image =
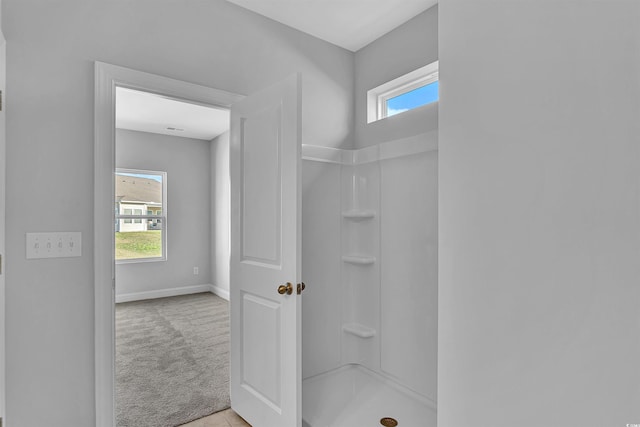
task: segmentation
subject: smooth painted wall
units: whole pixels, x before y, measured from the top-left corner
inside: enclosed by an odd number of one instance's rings
[[[2,29],[2,1],[0,0],[0,90],[2,93],[2,109],[0,112],[0,255],[4,258],[0,263],[0,267],[3,271],[0,274],[0,417],[4,417],[5,391],[5,275],[4,271],[5,243],[5,211],[6,199],[5,195],[6,141],[6,121],[5,117],[6,81],[6,43]]]
[[[428,64],[438,60],[438,5],[430,8],[356,52],[355,57],[355,147],[360,148],[397,139],[409,137],[437,129],[438,112],[437,104],[430,104],[413,110],[367,124],[367,91]]]
[[[230,144],[229,131],[211,141],[210,157],[211,168],[210,172],[211,186],[211,270],[212,282],[218,295],[229,298],[230,289],[230,182]]]
[[[94,61],[97,60],[242,94],[249,94],[301,71],[302,75],[303,138],[307,144],[350,147],[353,136],[353,54],[221,0],[139,0],[134,2],[69,0],[4,0],[2,17],[7,46],[7,102],[12,106],[7,112],[7,258],[6,289],[7,422],[10,427],[54,426],[92,426],[95,420],[94,389],[94,270],[93,264],[94,133]],[[25,260],[25,233],[41,231],[82,231],[82,257],[41,260]]]
[[[116,168],[137,169],[167,172],[167,200],[166,207],[167,221],[165,229],[167,241],[167,257],[166,261],[130,263],[116,263],[116,297],[139,293],[143,300],[146,294],[164,290],[211,283],[210,242],[211,228],[211,184],[209,179],[211,167],[210,158],[210,141],[120,129],[116,129]],[[198,267],[199,275],[193,275],[193,267]]]
[[[640,422],[640,172],[640,3],[633,1],[541,1],[442,0],[439,10],[440,73],[441,87],[439,126],[440,241],[438,427],[480,426],[485,427],[579,427],[623,426]]]

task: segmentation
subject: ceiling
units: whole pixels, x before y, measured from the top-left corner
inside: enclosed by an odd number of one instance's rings
[[[439,0],[226,0],[232,3],[319,38],[354,52],[358,50],[427,9],[437,4]]]
[[[119,87],[116,90],[116,128],[191,138],[206,140],[211,140],[229,129],[230,118],[228,110],[205,106],[177,100],[150,93]]]

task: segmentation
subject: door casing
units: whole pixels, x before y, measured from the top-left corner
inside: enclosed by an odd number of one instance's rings
[[[4,263],[5,243],[5,195],[6,141],[5,128],[6,130],[4,100],[6,68],[6,43],[0,28],[0,137],[0,420],[4,421],[5,417],[5,383],[6,379],[5,374],[5,269]]]

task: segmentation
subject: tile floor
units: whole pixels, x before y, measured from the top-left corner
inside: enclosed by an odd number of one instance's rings
[[[247,423],[231,409],[225,410],[183,425],[180,427],[252,427]]]

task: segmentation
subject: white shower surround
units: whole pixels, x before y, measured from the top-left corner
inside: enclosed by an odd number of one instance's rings
[[[356,150],[348,150],[302,145],[303,172],[303,259],[313,259],[303,266],[303,274],[311,291],[305,295],[303,314],[303,418],[311,427],[343,424],[344,414],[362,407],[363,403],[354,397],[354,409],[332,410],[328,397],[337,392],[335,384],[342,384],[366,394],[377,387],[376,395],[404,396],[410,404],[405,407],[421,408],[424,414],[435,411],[437,366],[437,159],[438,133],[433,131]],[[386,416],[412,417],[419,414],[391,414]],[[340,194],[339,204],[330,196]],[[334,250],[329,254],[327,240]],[[324,408],[319,414],[311,408]],[[311,266],[312,261],[325,267]],[[369,381],[361,380],[369,374]]]
[[[302,144],[302,159],[306,160],[337,164],[346,166],[363,164],[437,150],[438,146],[438,130],[432,131],[409,137],[383,143],[359,149],[351,150]]]

